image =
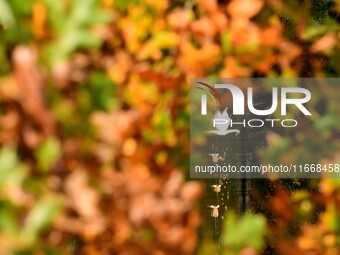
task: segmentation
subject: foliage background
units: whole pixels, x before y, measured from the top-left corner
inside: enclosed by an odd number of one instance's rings
[[[188,89],[190,77],[337,77],[340,71],[339,22],[340,1],[294,0],[199,0],[195,1],[169,0],[62,0],[58,1],[46,0],[0,0],[1,29],[0,34],[0,144],[0,254],[210,254],[215,247],[208,241],[203,242],[199,232],[202,221],[200,206],[204,184],[187,180],[189,147],[188,140]],[[247,214],[239,220],[231,213],[221,243],[221,252],[225,254],[340,254],[340,183],[338,179],[316,180],[268,180],[254,188],[255,214]],[[261,156],[279,163],[291,156],[317,157],[318,162],[339,162],[339,95],[320,88],[321,93],[315,102],[315,113],[324,116],[318,125],[307,126],[299,137],[272,134],[268,139],[272,154]],[[319,154],[318,144],[332,144],[327,153]]]

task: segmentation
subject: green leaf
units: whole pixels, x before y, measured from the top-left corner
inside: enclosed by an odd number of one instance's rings
[[[35,240],[44,228],[48,226],[52,221],[56,215],[60,208],[60,204],[59,200],[55,197],[50,197],[50,196],[42,199],[37,203],[29,213],[25,221],[23,230],[21,234],[22,242],[26,244],[29,244],[35,241]]]
[[[43,143],[37,150],[36,155],[38,163],[39,168],[44,171],[46,171],[50,168],[52,167],[52,166],[60,156],[61,154],[60,145],[58,141],[54,138],[50,138],[43,142]]]
[[[328,114],[330,115],[323,116],[316,120],[314,125],[316,129],[321,132],[322,131],[327,131],[333,128],[338,130],[340,129],[340,125],[339,121],[336,116],[337,115],[332,114]]]
[[[261,249],[264,243],[264,238],[266,231],[266,222],[265,218],[261,215],[255,215],[248,212],[241,218],[238,220],[234,212],[229,212],[227,215],[224,235],[223,235],[221,240],[221,244],[225,250],[230,251],[237,252],[241,251],[244,247],[251,247],[257,250]]]
[[[19,185],[22,181],[26,175],[27,170],[24,165],[21,164],[18,158],[14,149],[9,147],[5,147],[1,149],[0,154],[0,187],[5,186],[10,184]]]
[[[222,50],[224,56],[230,54],[232,50],[232,40],[231,33],[228,31],[226,31],[222,33],[220,37],[221,42]]]
[[[325,25],[321,26],[311,26],[306,29],[304,33],[304,37],[308,40],[313,38],[317,36],[323,35],[330,32],[336,32],[340,31],[340,26],[336,25]]]
[[[100,4],[97,0],[71,1],[71,5],[66,5],[61,1],[58,2],[49,0],[44,0],[48,8],[52,12],[49,16],[49,21],[52,27],[56,32],[56,38],[47,48],[47,54],[51,64],[53,65],[68,58],[72,52],[78,49],[88,49],[97,48],[100,44],[100,38],[93,33],[93,26],[104,23],[111,21],[110,20],[109,16],[105,11],[100,8]]]
[[[5,0],[0,0],[0,24],[3,24],[5,28],[9,28],[15,25],[15,19],[11,8]]]
[[[129,9],[130,6],[136,4],[140,4],[140,0],[115,0],[114,3],[115,3],[115,7],[119,10],[121,11],[125,11]]]

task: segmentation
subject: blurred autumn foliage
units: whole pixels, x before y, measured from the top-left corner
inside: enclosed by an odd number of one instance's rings
[[[196,77],[336,77],[340,71],[339,20],[340,2],[328,0],[321,1],[311,0],[199,0],[195,1],[169,0],[31,0],[0,0],[0,112],[0,254],[154,254],[212,254],[198,234],[202,219],[199,207],[204,185],[197,181],[187,181],[189,153],[189,79]],[[225,254],[324,254],[331,255],[340,254],[340,181],[336,179],[316,180],[268,180],[254,188],[255,211],[263,215],[246,214],[239,222],[232,213],[227,218],[231,224],[227,226],[221,241],[221,252]],[[296,141],[311,140],[320,135],[325,143],[332,141],[332,151],[319,160],[335,163],[340,162],[339,137],[340,124],[338,94],[325,93],[319,101],[327,124],[318,126],[304,133],[302,138],[294,137],[284,150],[273,150],[278,161],[295,146],[301,146]],[[272,135],[268,140],[278,144],[287,144],[286,140]],[[302,151],[313,158],[316,149]]]

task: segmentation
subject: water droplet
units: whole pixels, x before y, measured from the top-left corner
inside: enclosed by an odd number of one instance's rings
[[[214,191],[217,193],[219,193],[221,190],[221,185],[210,185],[212,186]]]
[[[212,208],[211,216],[215,218],[217,218],[219,215],[219,210],[218,212],[219,205],[213,206],[215,205],[210,205],[210,208]]]

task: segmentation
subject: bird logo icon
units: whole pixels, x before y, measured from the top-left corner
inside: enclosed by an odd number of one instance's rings
[[[228,130],[229,127],[231,122],[231,119],[227,111],[228,108],[227,107],[221,112],[220,110],[216,110],[216,111],[212,120],[213,125],[216,129],[217,130],[213,130],[205,131],[208,133],[220,135],[226,135],[230,133],[236,133],[237,136],[240,132],[238,129],[234,129]],[[217,122],[214,120],[223,120],[223,122]]]

